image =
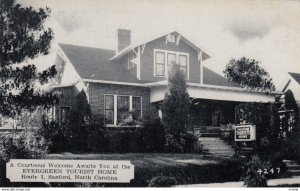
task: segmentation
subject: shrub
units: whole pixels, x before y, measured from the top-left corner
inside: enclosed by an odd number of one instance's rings
[[[45,139],[35,131],[31,130],[29,131],[25,131],[19,134],[9,134],[3,135],[1,136],[0,149],[0,157],[6,161],[10,159],[17,159],[36,158],[40,158],[44,156],[48,150],[49,145]]]
[[[170,187],[177,184],[176,179],[174,177],[164,176],[157,176],[155,177],[154,177],[150,180],[149,187]]]
[[[49,145],[49,152],[55,152],[59,151],[60,146],[60,142],[59,140],[61,135],[61,131],[59,126],[57,123],[53,122],[43,122],[42,126],[36,131],[38,131],[37,133],[44,137],[47,142]]]
[[[274,153],[261,153],[253,155],[244,167],[244,172],[241,178],[243,181],[244,179],[244,184],[249,187],[262,187],[267,186],[267,179],[274,178],[276,178],[284,174],[285,170],[285,166],[282,161],[282,157],[280,152],[276,152]]]
[[[164,147],[165,152],[178,153],[184,153],[184,147],[183,149],[184,144],[185,144],[183,139],[182,138],[181,136],[178,140],[178,138],[175,138],[175,136],[176,135],[170,133],[166,134],[166,138],[165,149]]]
[[[185,153],[201,153],[202,151],[202,147],[199,142],[198,139],[198,137],[191,133],[186,133],[182,135],[183,141],[184,139],[184,144],[183,149]]]
[[[87,137],[87,141],[86,148],[87,146],[86,150],[92,152],[105,152],[105,151],[107,147],[108,142],[107,137],[107,133],[106,135],[103,127],[93,126],[95,125],[91,125],[86,127],[87,129],[86,131],[88,132]]]
[[[176,63],[172,63],[169,73],[168,83],[168,87],[169,91],[166,93],[165,97],[161,106],[161,110],[163,114],[162,120],[165,128],[168,133],[179,134],[186,131],[186,126],[188,122],[188,116],[190,112],[190,98],[186,86],[185,74],[181,71],[179,65]],[[181,140],[176,140],[179,141]]]
[[[246,163],[245,167],[245,171],[241,178],[244,182],[244,186],[245,185],[248,187],[266,187],[267,185],[267,179],[264,173],[259,173],[259,169],[261,169],[263,172],[263,169],[269,169],[269,165],[261,160],[257,155],[254,155],[251,159],[251,160]]]
[[[168,133],[166,136],[165,152],[178,153],[200,153],[202,152],[202,148],[200,144],[196,135],[189,133],[181,133],[176,139],[176,135]]]
[[[142,141],[143,139],[144,150],[148,152],[162,152],[164,147],[165,141],[165,132],[163,127],[159,118],[157,119],[156,119],[144,121],[143,126]]]

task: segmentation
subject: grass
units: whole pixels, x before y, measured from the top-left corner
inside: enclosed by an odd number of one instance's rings
[[[238,181],[242,172],[239,166],[241,166],[241,161],[236,159],[223,159],[212,157],[214,156],[199,154],[177,154],[155,153],[135,153],[113,154],[81,154],[63,153],[61,154],[51,154],[46,157],[48,159],[62,159],[69,160],[67,159],[90,160],[130,160],[135,167],[135,179],[127,184],[112,184],[94,183],[90,184],[76,183],[51,183],[51,186],[95,186],[120,187],[118,186],[127,187],[144,187],[148,186],[149,182],[153,177],[162,176],[175,177],[177,184],[192,184],[233,181]]]

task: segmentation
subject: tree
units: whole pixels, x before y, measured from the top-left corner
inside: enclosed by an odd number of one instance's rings
[[[190,109],[190,98],[187,92],[185,77],[184,73],[180,71],[180,67],[176,64],[172,64],[171,69],[169,73],[168,84],[169,91],[166,95],[162,105],[163,123],[167,131],[168,132],[178,136],[181,132],[186,132],[186,125],[188,121],[188,117]]]
[[[50,43],[53,37],[53,31],[49,28],[44,30],[44,22],[49,17],[50,11],[48,8],[36,10],[31,7],[23,7],[19,4],[16,4],[14,0],[0,0],[0,39],[0,77],[0,113],[2,116],[15,117],[25,110],[32,111],[38,106],[50,107],[58,98],[50,93],[45,92],[35,87],[39,84],[42,85],[48,82],[50,78],[54,77],[56,74],[55,66],[52,66],[42,72],[38,72],[36,66],[32,64],[27,65],[22,63],[31,59],[33,59],[41,55],[46,55],[49,53]]]
[[[242,87],[250,88],[254,90],[274,91],[275,89],[272,79],[269,75],[268,72],[259,65],[259,62],[253,59],[250,59],[243,57],[242,58],[238,60],[232,59],[230,61],[226,66],[225,70],[223,71],[226,77],[232,82],[236,83]]]

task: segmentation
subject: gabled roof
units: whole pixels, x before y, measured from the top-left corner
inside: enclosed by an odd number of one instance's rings
[[[223,86],[232,87],[239,87],[238,85],[229,81],[229,80],[215,72],[204,66],[203,69],[203,82],[204,84],[213,85]]]
[[[144,81],[140,81],[127,70],[122,66],[109,61],[109,58],[114,55],[114,50],[88,47],[66,44],[59,44],[63,52],[68,58],[81,78],[82,79],[97,80],[117,82],[123,82],[140,84],[147,83]],[[212,85],[232,87],[239,87],[235,84],[230,82],[224,77],[211,70],[206,67],[203,67],[203,83],[208,85]],[[146,82],[150,83],[149,81]]]
[[[289,72],[289,74],[299,85],[300,83],[300,73],[295,73]]]
[[[135,77],[127,70],[122,66],[109,61],[109,57],[110,58],[115,54],[114,50],[87,47],[67,44],[59,44],[59,45],[64,53],[68,58],[81,78],[82,79],[92,79],[124,82],[139,83],[140,81]]]
[[[157,35],[148,39],[140,41],[140,42],[133,43],[125,48],[121,51],[109,59],[111,60],[115,60],[122,57],[124,55],[131,51],[133,49],[137,47],[146,43],[148,43],[155,40],[160,38],[169,34],[171,34],[175,33],[180,35],[181,37],[180,39],[182,40],[196,50],[199,51],[201,50],[203,53],[203,60],[210,58],[210,55],[205,51],[201,48],[200,50],[200,48],[185,37],[186,35],[184,36],[180,33],[176,31],[172,31],[174,32],[170,32],[163,34]]]

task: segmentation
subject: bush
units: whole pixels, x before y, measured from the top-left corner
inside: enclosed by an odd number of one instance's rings
[[[196,135],[189,133],[181,133],[178,138],[176,135],[168,133],[166,136],[165,152],[178,153],[200,153],[202,152],[202,148],[200,144]]]
[[[277,178],[282,175],[284,174],[286,169],[284,164],[282,161],[282,157],[280,152],[276,152],[274,153],[259,153],[252,156],[249,160],[244,167],[244,172],[241,178],[243,181],[244,179],[244,184],[249,187],[263,187],[267,186],[267,179],[273,178]]]
[[[119,129],[107,129],[107,130],[108,145],[107,152],[116,152],[120,153],[131,152],[137,152],[140,150],[137,143],[134,143],[136,136],[141,136],[141,129],[137,128],[123,128]]]
[[[49,123],[45,121],[46,122],[43,122],[42,126],[37,130],[40,135],[43,136],[49,145],[49,152],[57,152],[60,147],[59,143],[60,143],[59,139],[61,135],[61,133],[60,128],[58,124],[54,122],[49,122]]]
[[[254,155],[251,159],[251,160],[246,163],[245,167],[245,171],[241,178],[244,182],[244,186],[245,185],[248,187],[266,187],[267,185],[267,179],[264,173],[259,173],[259,170],[265,171],[262,169],[269,169],[270,166],[266,163],[261,160],[257,155]]]
[[[185,143],[184,142],[184,141],[181,136],[178,140],[174,134],[168,133],[167,135],[166,133],[166,138],[165,149],[164,147],[165,152],[178,153],[184,153],[184,148],[183,148]]]
[[[0,149],[0,156],[3,160],[7,161],[10,159],[22,159],[37,158],[41,158],[47,153],[49,144],[48,143],[43,137],[35,131],[31,130],[32,131],[25,131],[19,134],[9,134],[3,135],[1,136]]]
[[[108,143],[107,136],[105,133],[104,128],[102,127],[98,128],[100,127],[94,125],[91,125],[84,127],[87,128],[86,132],[88,132],[87,137],[86,150],[90,152],[105,152],[105,148],[107,148]]]
[[[185,145],[184,143],[183,149],[185,153],[201,153],[202,151],[202,147],[199,142],[198,139],[199,138],[195,135],[190,133],[186,133],[182,135],[182,137],[184,141]]]
[[[149,187],[169,187],[173,186],[177,184],[176,179],[174,177],[164,176],[157,176],[155,177],[150,180]]]
[[[180,133],[180,142],[176,139],[173,134],[166,134],[161,122],[160,119],[154,119],[146,120],[142,123],[142,127],[124,127],[112,128],[104,127],[103,120],[99,120],[101,118],[97,118],[98,120],[91,120],[84,124],[66,124],[59,127],[55,123],[44,124],[43,129],[39,131],[46,137],[47,141],[53,143],[50,147],[52,152],[98,152],[122,153],[131,152],[164,152],[187,153],[197,153],[201,152],[201,147],[196,136],[189,133]],[[55,129],[51,134],[51,128]]]
[[[165,132],[160,120],[161,119],[156,119],[152,120],[148,120],[143,123],[143,133],[142,138],[143,140],[144,150],[148,152],[162,152],[164,148],[165,140]]]
[[[13,133],[2,134],[0,137],[0,187],[9,186],[13,186],[16,185],[11,183],[6,177],[6,163],[11,159],[32,159],[42,158],[48,151],[49,144],[46,140],[38,131],[34,130],[28,130],[17,134]],[[31,183],[22,183],[22,186],[27,185],[32,186]],[[35,185],[44,186],[46,185],[37,183]]]

